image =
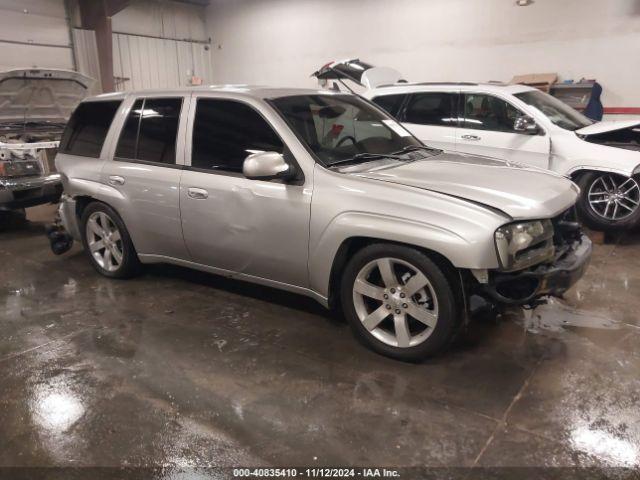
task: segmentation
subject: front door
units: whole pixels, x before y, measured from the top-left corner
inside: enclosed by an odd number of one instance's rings
[[[460,115],[462,122],[457,131],[456,148],[458,152],[487,156],[522,163],[528,165],[545,169],[549,167],[550,155],[550,144],[549,135],[542,131],[534,135],[517,132],[513,129],[516,118],[525,114],[504,100],[493,95],[485,94],[468,93],[463,96]]]
[[[302,287],[308,284],[307,264],[311,190],[306,188],[302,180],[286,183],[280,180],[250,180],[242,175],[242,165],[248,155],[262,151],[273,151],[284,154],[288,161],[294,162],[278,134],[255,107],[240,101],[207,97],[194,97],[195,111],[192,116],[191,163],[183,173],[180,189],[180,205],[183,233],[188,250],[194,262],[232,272],[236,272]]]
[[[409,95],[406,106],[400,113],[400,121],[410,132],[428,146],[444,150],[452,151],[456,148],[457,118],[456,114],[458,93],[442,92],[422,92]]]

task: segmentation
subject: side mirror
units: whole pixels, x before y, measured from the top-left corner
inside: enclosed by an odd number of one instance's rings
[[[536,135],[539,131],[538,127],[533,118],[523,115],[515,119],[514,126],[514,131],[530,135]]]
[[[260,152],[249,155],[243,162],[243,173],[246,178],[259,180],[288,179],[292,177],[295,173],[289,164],[285,160],[282,154],[275,152]]]

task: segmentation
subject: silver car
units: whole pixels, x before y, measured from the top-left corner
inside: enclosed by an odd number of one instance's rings
[[[579,191],[572,182],[556,174],[482,157],[446,153],[425,146],[378,107],[357,96],[317,90],[257,88],[241,86],[108,94],[85,100],[74,113],[64,133],[56,162],[66,190],[59,210],[63,227],[75,238],[81,240],[92,264],[103,275],[120,279],[137,273],[141,264],[166,262],[296,292],[314,298],[327,307],[341,306],[357,337],[379,353],[405,360],[417,360],[444,350],[468,320],[469,298],[476,294],[497,303],[533,304],[543,295],[561,295],[582,276],[590,258],[591,244],[575,221],[573,210]]]

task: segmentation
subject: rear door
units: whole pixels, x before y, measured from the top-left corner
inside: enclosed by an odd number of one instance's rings
[[[462,98],[460,116],[462,121],[457,133],[456,150],[463,153],[482,155],[522,163],[541,168],[548,168],[550,157],[550,137],[541,128],[539,134],[534,135],[518,132],[513,129],[516,118],[525,114],[507,101],[494,95],[485,93],[464,93]]]
[[[182,234],[179,206],[179,185],[184,162],[183,151],[186,116],[180,113],[189,106],[183,95],[129,98],[121,119],[122,126],[110,156],[111,160],[105,163],[102,172],[102,181],[117,191],[118,195],[113,201],[113,205],[123,219],[139,254],[171,257],[185,259],[187,255]]]
[[[413,134],[427,145],[436,148],[452,151],[456,149],[457,115],[458,92],[420,92],[410,94],[398,117],[404,126]]]

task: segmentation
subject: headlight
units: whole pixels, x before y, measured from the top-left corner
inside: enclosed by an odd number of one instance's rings
[[[39,160],[32,157],[16,157],[14,154],[7,150],[4,149],[0,151],[0,177],[7,178],[41,174],[42,170]]]
[[[539,220],[535,221],[518,222],[502,226],[495,231],[495,241],[501,268],[507,271],[520,270],[552,258],[555,252],[553,241],[553,226],[550,220]]]

